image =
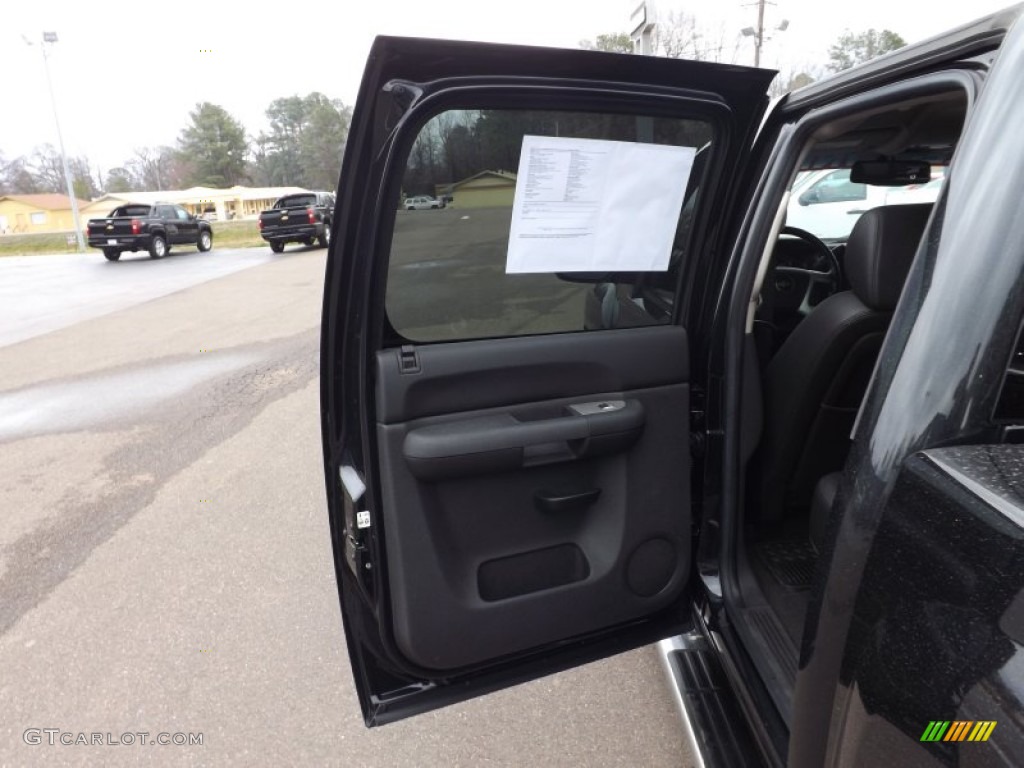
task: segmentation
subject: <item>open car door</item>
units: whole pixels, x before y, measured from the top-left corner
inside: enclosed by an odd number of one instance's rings
[[[335,564],[350,658],[366,724],[377,725],[619,652],[682,631],[688,626],[691,561],[691,364],[683,304],[696,258],[721,238],[720,222],[765,106],[773,71],[617,54],[379,37],[371,51],[348,137],[326,274],[321,363],[323,447]],[[408,211],[403,200],[426,195],[447,205]]]

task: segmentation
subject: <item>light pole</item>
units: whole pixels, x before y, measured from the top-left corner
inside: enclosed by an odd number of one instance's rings
[[[48,65],[48,59],[47,46],[59,42],[56,32],[43,32],[40,47],[43,56],[44,66],[52,109],[56,127],[64,175],[71,206],[74,228],[79,253],[85,251],[85,244],[82,234],[77,200],[74,190],[70,171],[64,146],[55,97]],[[26,37],[22,36],[28,46],[34,45]]]
[[[768,0],[757,0],[753,5],[757,5],[758,9],[758,21],[756,27],[747,27],[741,30],[741,35],[749,37],[754,37],[755,51],[754,66],[759,68],[762,48],[766,39],[771,39],[765,37],[764,20],[765,5],[769,4],[776,5]],[[785,19],[774,29],[778,31],[785,31],[790,23]]]

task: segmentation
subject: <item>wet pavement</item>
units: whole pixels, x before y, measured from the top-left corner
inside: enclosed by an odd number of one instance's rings
[[[273,257],[259,249],[203,263],[184,254],[157,262],[99,264],[66,259],[35,267],[0,260],[0,292],[18,298],[42,288],[42,302],[22,301],[21,342],[8,335],[0,352],[0,708],[0,766],[59,764],[441,766],[464,765],[689,765],[672,698],[652,649],[641,650],[372,731],[363,727],[349,669],[338,606],[325,506],[319,435],[318,359],[323,250],[300,250]],[[73,746],[25,743],[25,730],[52,727],[68,733],[202,733],[203,745]],[[0,296],[0,313],[13,314]]]
[[[186,393],[193,393],[203,383],[230,372],[238,374],[245,365],[254,363],[258,358],[251,353],[215,353],[100,375],[53,384],[44,384],[7,393],[0,393],[0,442],[45,434],[72,432],[92,427],[114,427],[119,424],[129,424],[145,418],[147,412]]]
[[[0,347],[63,328],[81,321],[129,307],[203,282],[270,261],[272,254],[265,248],[221,249],[201,253],[192,248],[182,247],[160,260],[151,260],[147,254],[126,252],[118,262],[108,262],[98,250],[91,249],[85,254],[66,254],[42,256],[17,256],[0,258]]]

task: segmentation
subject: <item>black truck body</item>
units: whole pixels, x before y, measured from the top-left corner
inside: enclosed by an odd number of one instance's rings
[[[338,193],[337,242],[327,257],[321,350],[321,417],[325,485],[348,654],[365,723],[375,727],[655,642],[682,712],[681,729],[705,766],[931,766],[1024,764],[1024,230],[1018,186],[1024,174],[1024,6],[1018,5],[769,101],[771,73],[762,69],[596,52],[384,37],[374,42],[353,116]],[[679,138],[694,159],[682,206],[664,219],[677,227],[666,269],[595,271],[555,259],[540,277],[511,274],[511,245],[527,250],[546,238],[545,253],[575,256],[575,237],[558,220],[576,201],[551,196],[560,207],[519,239],[478,222],[530,224],[527,207],[469,211],[455,224],[397,212],[412,149],[448,105],[476,130],[509,115],[525,125],[517,193],[569,189],[591,160],[561,162],[559,152],[584,153],[591,138],[648,150],[668,119],[703,119],[714,138]],[[864,210],[848,239],[828,242],[784,223],[789,192],[801,170],[848,169],[851,183],[880,163],[890,169],[922,162],[946,169],[937,201]],[[637,224],[650,162],[616,234],[628,246],[649,237]],[[574,283],[590,292],[564,320],[557,315]],[[802,239],[815,255],[797,260],[790,246]],[[809,304],[812,287],[830,282],[825,299]],[[600,193],[615,201],[625,178]]]
[[[321,247],[327,247],[330,241],[331,225],[334,209],[334,195],[327,192],[316,191],[288,195],[277,200],[272,208],[264,211],[259,216],[259,227],[261,235],[275,253],[282,252],[286,244],[298,242],[310,246],[316,241]]]
[[[106,218],[92,219],[87,224],[88,246],[101,249],[108,261],[117,261],[123,251],[147,251],[153,259],[160,259],[169,252],[172,246],[181,244],[194,245],[201,251],[209,251],[212,247],[212,230],[209,223],[190,214],[181,206],[168,203],[157,203],[153,205],[141,204],[128,204],[117,207]]]

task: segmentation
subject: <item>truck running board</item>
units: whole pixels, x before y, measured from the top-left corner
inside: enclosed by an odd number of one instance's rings
[[[658,645],[659,654],[671,679],[697,765],[707,768],[742,768],[748,766],[764,766],[763,756],[748,729],[742,710],[729,683],[718,653],[703,634],[695,631],[663,640]]]

